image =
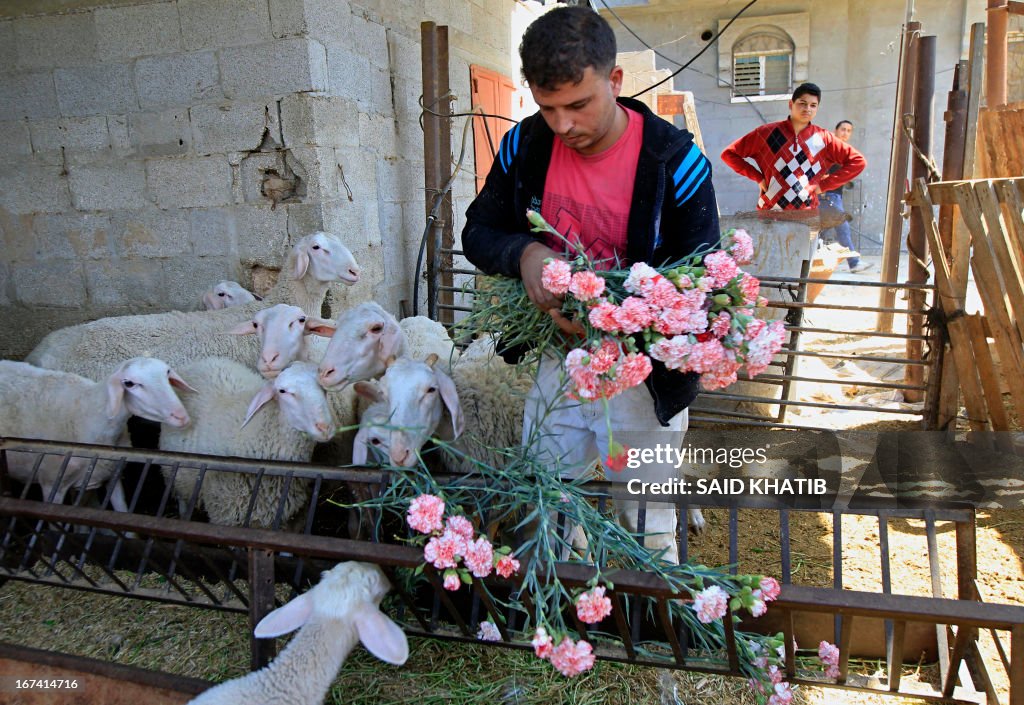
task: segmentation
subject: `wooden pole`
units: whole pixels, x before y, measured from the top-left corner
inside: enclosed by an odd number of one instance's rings
[[[908,158],[910,152],[909,143],[902,129],[903,115],[911,111],[917,70],[918,49],[921,26],[920,22],[907,22],[903,33],[901,58],[898,76],[898,88],[894,113],[885,229],[883,237],[883,248],[881,282],[895,282],[898,277],[899,256],[902,243],[903,220],[902,215]],[[894,315],[890,312],[878,312],[876,327],[879,332],[892,332]],[[894,308],[896,289],[881,288],[879,296],[878,308]]]
[[[914,106],[914,155],[912,159],[912,179],[929,179],[929,169],[923,157],[930,157],[932,149],[932,119],[934,96],[934,75],[936,48],[936,36],[931,35],[920,38]],[[925,284],[929,279],[927,245],[923,226],[919,219],[911,219],[907,240],[909,255],[909,267],[908,282],[912,284]],[[908,310],[924,309],[925,295],[921,288],[910,288],[908,295]],[[906,384],[923,385],[924,369],[918,365],[908,365],[905,374]],[[924,321],[920,314],[908,315],[908,335],[919,336],[923,335]],[[921,340],[908,340],[906,358],[920,360],[924,354]],[[922,393],[917,390],[905,390],[904,396],[907,402],[921,401]]]
[[[452,201],[450,191],[441,201],[439,209],[435,210],[436,199],[451,177],[451,128],[450,107],[448,26],[438,26],[433,22],[422,22],[421,27],[421,67],[423,87],[423,103],[425,208],[430,227],[426,248],[428,316],[443,323],[452,323],[452,312],[450,308],[438,309],[438,304],[452,305],[452,292],[443,288],[451,286],[452,255],[444,253],[451,250],[454,242]]]
[[[1007,101],[1007,43],[1008,21],[1009,14],[1007,0],[988,0],[987,13],[987,55],[986,78],[986,105],[990,108],[1005,105]]]

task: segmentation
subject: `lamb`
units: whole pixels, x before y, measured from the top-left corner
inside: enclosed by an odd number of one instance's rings
[[[390,587],[381,569],[368,563],[344,562],[325,572],[316,586],[265,616],[253,631],[258,638],[271,638],[301,629],[286,648],[266,667],[241,677],[219,684],[190,701],[189,705],[316,705],[322,703],[339,670],[358,639],[376,657],[388,663],[402,666],[408,658],[408,642],[401,628],[381,612],[379,603]]]
[[[201,303],[204,310],[218,310],[243,305],[255,301],[262,301],[262,298],[247,290],[235,281],[224,280],[210,288],[204,293],[201,299]]]
[[[292,248],[277,284],[262,301],[218,311],[175,312],[106,318],[61,329],[50,333],[27,357],[28,362],[44,368],[59,369],[95,379],[122,359],[143,354],[160,358],[175,368],[202,357],[221,356],[243,362],[254,360],[258,354],[256,341],[248,337],[224,336],[223,332],[252,317],[258,311],[278,303],[288,303],[310,313],[319,313],[330,283],[338,280],[350,286],[359,279],[358,268],[350,252],[337,237],[322,231],[304,237]]]
[[[96,382],[71,373],[42,369],[22,362],[0,361],[0,436],[20,437],[115,446],[131,414],[165,424],[169,427],[179,429],[189,426],[190,417],[172,387],[195,392],[193,388],[163,361],[150,358],[134,358],[123,362],[102,382]],[[90,459],[81,457],[73,457],[61,474],[62,457],[45,456],[37,472],[33,472],[35,454],[12,452],[7,455],[11,475],[23,483],[36,482],[42,487],[44,499],[62,504],[68,490],[84,482],[85,490],[94,489],[108,482],[114,474],[114,462],[100,460],[89,475]],[[127,511],[123,488],[118,477],[110,489],[110,504],[117,511]]]
[[[255,372],[232,360],[214,357],[202,359],[182,368],[201,391],[189,399],[187,407],[195,422],[189,430],[162,427],[159,444],[160,450],[283,461],[309,462],[315,443],[327,441],[335,434],[331,413],[323,391],[317,383],[315,365],[296,361],[271,381],[264,381]],[[212,523],[237,526],[245,524],[256,476],[232,472],[210,472],[205,475],[198,500],[206,510]],[[305,481],[267,474],[260,482],[250,521],[252,526],[271,527],[281,506],[281,523],[293,517],[309,500],[309,489]],[[172,484],[184,517],[186,504],[194,492],[198,470],[181,468],[173,478],[171,468],[163,467],[165,479]],[[256,413],[272,400],[276,401],[277,413]]]
[[[336,330],[320,363],[320,384],[329,390],[355,381],[377,377],[384,373],[386,361],[391,357],[407,356],[419,359],[434,352],[449,365],[458,357],[453,342],[442,325],[422,316],[406,318],[400,323],[376,302],[369,301],[354,307],[337,320]]]
[[[332,322],[315,316],[307,315],[300,307],[283,304],[278,304],[255,313],[250,320],[240,323],[224,333],[241,336],[257,335],[261,349],[256,364],[257,371],[266,379],[274,379],[280,372],[294,361],[308,361],[313,357],[319,360],[326,351],[327,341],[312,343],[311,339],[329,338],[336,330]]]

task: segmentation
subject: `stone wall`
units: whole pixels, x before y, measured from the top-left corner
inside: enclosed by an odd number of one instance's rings
[[[332,291],[332,310],[373,297],[395,313],[412,297],[412,271],[425,220],[422,132],[420,128],[420,22],[427,19],[449,26],[451,81],[457,111],[469,110],[469,63],[477,63],[509,74],[510,9],[504,0],[419,0],[395,3],[378,0],[188,0],[138,2],[99,6],[76,2],[74,11],[0,17],[0,153],[6,165],[0,174],[0,319],[0,357],[23,357],[49,329],[109,315],[195,308],[202,289],[226,277],[252,287],[255,275],[280,266],[289,243],[320,228],[340,234],[364,269],[364,278],[356,287]],[[471,141],[466,166],[454,189],[457,232],[473,190]],[[460,149],[461,118],[453,124],[453,150]]]

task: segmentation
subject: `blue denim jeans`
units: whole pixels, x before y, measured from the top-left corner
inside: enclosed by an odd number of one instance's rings
[[[834,233],[833,237],[840,245],[846,247],[851,250],[854,250],[849,222],[844,221],[844,222],[819,234],[823,237],[830,232]],[[820,199],[822,204],[838,210],[840,212],[845,214],[841,189],[833,191],[828,191],[821,194]],[[860,259],[855,257],[847,259],[847,264],[851,269],[855,267],[859,264]]]

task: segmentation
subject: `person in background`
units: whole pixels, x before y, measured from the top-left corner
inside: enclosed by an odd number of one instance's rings
[[[838,139],[829,131],[812,123],[820,103],[821,89],[813,83],[804,83],[796,88],[789,102],[789,117],[781,121],[762,125],[729,145],[721,154],[722,160],[737,173],[758,183],[760,190],[757,208],[763,210],[817,209],[819,191],[837,189],[857,176],[867,166],[864,157],[846,142]],[[839,166],[834,172],[829,170],[835,165]]]
[[[842,185],[822,191],[821,200],[822,205],[836,210],[844,216],[843,222],[836,226],[822,232],[821,236],[831,233],[837,243],[850,250],[854,250],[849,220],[844,209],[842,194],[844,185]],[[837,123],[833,133],[836,138],[846,144],[852,135],[854,127],[851,121],[844,119]],[[866,262],[861,262],[859,257],[849,257],[846,261],[851,273],[857,273],[869,270],[874,265]],[[839,169],[837,165],[832,169]]]

